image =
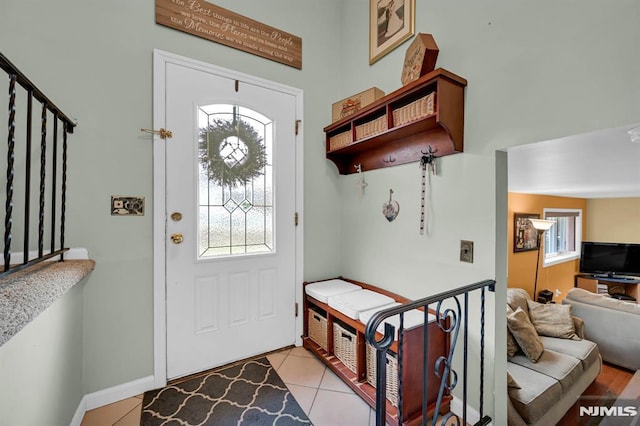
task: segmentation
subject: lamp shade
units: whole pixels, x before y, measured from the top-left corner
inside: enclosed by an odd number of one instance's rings
[[[542,232],[549,230],[555,223],[556,222],[551,220],[535,219],[529,219],[529,220],[534,228],[539,231],[544,231]]]

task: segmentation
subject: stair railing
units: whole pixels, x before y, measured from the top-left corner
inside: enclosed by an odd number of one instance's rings
[[[399,315],[397,367],[398,371],[397,424],[401,425],[410,419],[405,419],[403,411],[403,397],[402,372],[405,367],[403,361],[404,313],[416,309],[424,310],[424,321],[422,325],[424,336],[424,345],[421,359],[410,360],[414,362],[422,362],[422,425],[426,425],[430,415],[432,425],[441,424],[467,425],[468,381],[469,370],[468,365],[469,335],[469,294],[480,291],[480,340],[479,344],[480,362],[478,373],[480,386],[479,393],[479,420],[475,425],[485,425],[491,422],[491,417],[484,415],[484,373],[485,301],[485,290],[495,291],[495,280],[486,280],[377,312],[368,322],[365,329],[366,342],[374,347],[376,354],[376,426],[384,426],[386,421],[387,352],[395,340],[395,328],[386,319]],[[462,325],[463,362],[462,369],[462,420],[451,412],[440,414],[440,407],[444,400],[459,383],[458,373],[452,368],[453,357],[458,341]],[[440,330],[449,336],[449,343],[444,356],[440,356],[434,363],[428,366],[429,340],[429,313],[435,314],[435,320]],[[428,389],[433,386],[438,386],[438,396],[432,413],[428,413]],[[376,341],[376,331],[384,321],[384,335],[380,340]],[[439,383],[429,383],[428,376],[431,370],[440,381]],[[430,305],[435,305],[435,310],[430,310]]]
[[[76,123],[65,114],[13,64],[0,52],[0,67],[8,76],[8,110],[5,207],[3,264],[0,278],[56,256],[62,261],[64,252],[68,250],[65,246],[65,231],[67,184],[67,160],[68,134],[73,133]],[[40,127],[39,190],[37,200],[32,198],[32,169],[37,168],[37,162],[32,158],[33,142],[33,127],[37,125],[34,121],[34,101],[41,103]],[[14,220],[18,211],[13,210],[20,195],[14,193],[17,186],[24,187],[23,201],[20,206],[23,210],[21,239],[14,240]],[[18,141],[16,134],[17,113],[24,113],[25,126],[24,133],[24,141]],[[26,97],[26,108],[18,112],[17,86],[23,87]],[[16,170],[16,149],[20,149],[20,156],[24,155],[24,172]],[[12,247],[22,247],[22,255],[20,261],[12,260]],[[31,250],[30,241],[32,231],[37,232],[37,250]],[[37,227],[32,221],[32,217],[37,209]],[[53,131],[48,135],[48,128],[53,125]],[[62,139],[62,152],[60,152],[60,135]],[[32,204],[38,202],[37,207],[32,210]],[[45,241],[45,231],[48,232],[48,241]],[[53,123],[47,123],[50,116]],[[58,161],[62,162],[60,171]]]

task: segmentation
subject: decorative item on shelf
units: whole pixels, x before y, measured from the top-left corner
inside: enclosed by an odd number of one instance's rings
[[[396,219],[399,212],[399,206],[398,202],[392,199],[393,190],[390,189],[389,201],[383,204],[383,208],[382,211],[386,219],[390,222]]]
[[[542,241],[542,237],[544,233],[552,227],[556,222],[551,220],[535,219],[529,219],[530,223],[536,231],[537,251],[537,256],[536,271],[534,283],[534,289],[533,296],[534,300],[537,300],[537,287],[538,275],[540,259],[540,248]]]
[[[419,33],[415,38],[406,51],[401,78],[403,86],[434,70],[439,50],[437,45],[432,35],[430,34]]]
[[[362,171],[362,167],[361,164],[358,164],[354,166],[356,169],[357,174],[359,178],[357,184],[355,184],[359,187],[361,196],[364,196],[365,192],[365,187],[369,184],[365,182],[364,175]]]
[[[332,104],[332,122],[336,121],[353,114],[362,108],[385,96],[385,92],[376,87],[371,88],[336,102]]]
[[[200,128],[199,158],[206,170],[209,180],[213,181],[222,186],[229,186],[234,187],[245,183],[258,176],[262,175],[267,162],[265,148],[261,138],[251,125],[241,119],[236,118],[232,121],[228,120],[215,120],[206,128]]]

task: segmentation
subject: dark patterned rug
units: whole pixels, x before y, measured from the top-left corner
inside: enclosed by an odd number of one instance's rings
[[[141,426],[170,425],[214,425],[218,426],[237,425],[271,425],[278,426],[311,425],[310,421],[269,362],[266,358],[259,358],[235,365],[156,390],[144,393],[141,421]]]

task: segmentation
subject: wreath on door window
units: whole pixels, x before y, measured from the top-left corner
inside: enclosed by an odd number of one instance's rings
[[[218,119],[209,124],[208,128],[201,128],[200,133],[200,160],[206,171],[209,179],[222,186],[227,185],[233,187],[244,184],[254,178],[263,174],[263,170],[267,163],[266,152],[261,138],[252,126],[241,119],[231,120]]]

